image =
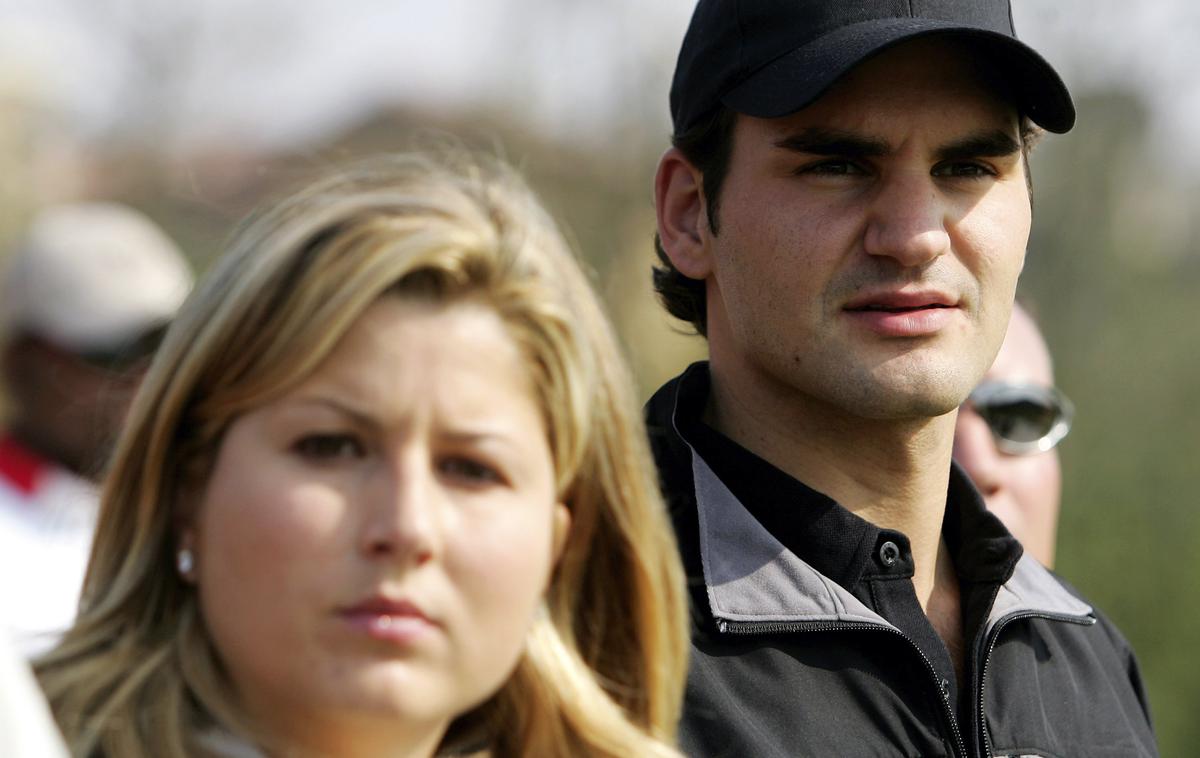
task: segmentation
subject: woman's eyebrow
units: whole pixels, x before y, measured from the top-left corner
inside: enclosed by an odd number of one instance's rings
[[[300,409],[304,407],[315,407],[327,409],[350,418],[357,423],[367,426],[378,426],[378,422],[368,413],[334,397],[316,393],[297,396],[286,400],[282,405],[282,410],[293,409]]]
[[[511,430],[498,426],[496,427],[462,428],[450,428],[441,432],[439,436],[444,440],[452,444],[492,446],[520,451],[522,447],[518,434]]]

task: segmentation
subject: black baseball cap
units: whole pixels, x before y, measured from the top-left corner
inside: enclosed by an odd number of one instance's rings
[[[794,113],[820,97],[837,79],[868,58],[897,43],[928,35],[951,35],[988,60],[1008,85],[1020,113],[1050,132],[1065,133],[1075,124],[1075,110],[1068,90],[1055,70],[1035,51],[1017,39],[1008,0],[699,0],[681,48],[669,97],[675,134],[682,136],[722,104],[739,113],[768,119]]]

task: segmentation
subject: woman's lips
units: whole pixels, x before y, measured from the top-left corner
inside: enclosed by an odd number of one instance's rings
[[[415,604],[402,600],[391,600],[379,597],[373,597],[360,603],[342,610],[339,614],[350,627],[374,639],[399,645],[412,644],[426,635],[436,631],[438,624],[432,620]]]

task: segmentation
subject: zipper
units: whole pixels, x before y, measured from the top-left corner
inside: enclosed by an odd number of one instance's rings
[[[992,758],[990,739],[984,714],[984,694],[990,657],[1003,628],[1013,621],[1032,618],[1038,618],[1087,626],[1093,625],[1097,620],[1093,617],[1083,617],[1039,611],[1026,611],[1015,613],[997,620],[988,633],[986,645],[981,664],[976,713],[979,737],[985,758]]]
[[[830,631],[879,631],[892,633],[904,639],[913,650],[917,652],[931,676],[939,693],[944,716],[950,726],[958,754],[964,758],[968,756],[965,743],[954,712],[949,702],[948,687],[943,684],[943,680],[928,657],[909,636],[897,628],[869,623],[839,623],[825,624],[813,622],[803,623],[773,622],[736,622],[717,620],[719,632],[735,634],[787,633]]]

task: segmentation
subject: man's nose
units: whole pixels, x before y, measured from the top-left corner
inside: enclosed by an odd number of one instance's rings
[[[947,203],[929,175],[918,171],[909,171],[882,178],[869,208],[864,246],[868,254],[893,258],[903,267],[913,267],[925,264],[950,250],[950,239],[947,227]]]

